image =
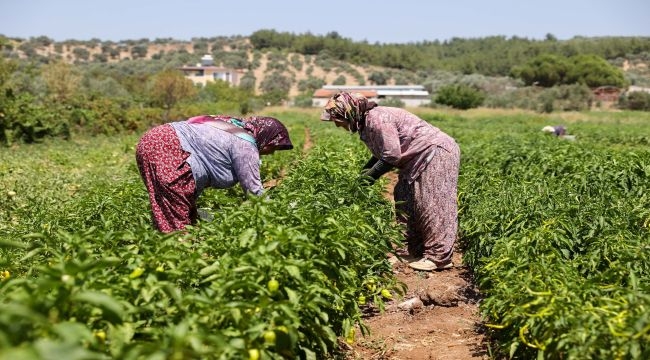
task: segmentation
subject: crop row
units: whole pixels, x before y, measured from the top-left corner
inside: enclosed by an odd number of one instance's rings
[[[66,191],[14,184],[14,202],[2,208],[2,214],[16,223],[2,230],[1,246],[3,279],[0,283],[0,358],[210,358],[221,359],[254,358],[259,354],[266,358],[316,358],[335,351],[340,337],[353,339],[355,325],[360,325],[363,306],[381,307],[390,290],[400,292],[384,256],[400,231],[391,221],[394,212],[377,187],[361,188],[355,180],[356,169],[366,157],[345,133],[332,133],[318,125],[312,135],[318,144],[305,157],[298,150],[293,157],[270,158],[263,166],[264,171],[290,166],[285,178],[263,198],[247,198],[237,189],[207,191],[201,198],[200,207],[213,210],[213,221],[202,221],[185,234],[164,235],[151,230],[146,195],[134,165],[120,159],[131,157],[132,146],[123,146],[124,153],[116,157],[117,176],[109,182],[96,177],[74,196],[64,201]],[[294,140],[305,132],[301,123],[291,128]],[[73,163],[64,169],[74,171]]]
[[[650,154],[642,140],[648,126],[615,124],[581,125],[585,130],[575,143],[548,136],[541,136],[534,127],[527,131],[515,131],[487,121],[482,129],[483,136],[470,135],[465,129],[458,129],[458,138],[472,140],[464,143],[460,185],[461,236],[465,252],[464,261],[474,269],[481,290],[485,297],[481,307],[488,327],[502,352],[511,357],[565,359],[624,358],[642,359],[650,357],[650,224]],[[527,122],[513,126],[531,127]]]

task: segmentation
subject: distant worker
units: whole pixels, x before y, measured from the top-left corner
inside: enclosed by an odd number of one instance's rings
[[[194,224],[198,215],[196,200],[205,187],[227,188],[239,183],[246,193],[261,195],[263,190],[260,174],[260,155],[272,154],[275,150],[288,150],[293,148],[287,129],[280,121],[271,117],[261,117],[237,118],[225,115],[203,115],[180,121],[156,126],[144,134],[137,145],[136,154],[137,165],[149,195],[154,224],[159,231],[168,232],[184,229],[186,225]]]
[[[343,92],[335,95],[328,101],[320,120],[329,121],[353,133],[357,133],[373,155],[362,171],[362,179],[371,184],[394,167],[400,169],[399,178],[394,190],[394,198],[398,212],[398,221],[406,226],[405,243],[407,247],[396,252],[411,268],[423,271],[441,270],[453,268],[452,255],[457,233],[457,188],[460,160],[460,149],[454,139],[442,131],[411,113],[400,108],[380,106],[374,102],[368,100],[361,94]]]
[[[560,138],[573,141],[574,139],[575,141],[575,136],[571,135],[567,135],[567,128],[562,125],[557,125],[555,126],[546,126],[542,128],[542,131],[546,133],[554,135]]]

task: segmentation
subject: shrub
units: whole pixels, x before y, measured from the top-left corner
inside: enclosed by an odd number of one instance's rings
[[[650,111],[650,93],[639,91],[635,91],[626,94],[620,98],[618,106],[622,109],[636,110],[645,111]]]
[[[346,77],[343,75],[339,75],[332,83],[332,85],[345,85],[346,83]]]
[[[574,84],[576,85],[565,85],[554,87],[550,89],[547,89],[542,93],[541,98],[547,101],[552,101],[554,109],[565,111],[578,111],[587,110],[591,107],[593,100],[593,95],[590,89],[585,85]]]
[[[435,100],[438,104],[450,106],[454,108],[466,110],[466,109],[475,108],[481,105],[485,101],[485,96],[482,91],[470,86],[462,84],[455,84],[441,87],[438,91]]]
[[[313,106],[313,102],[312,97],[308,94],[301,94],[303,95],[299,95],[294,98],[294,106],[299,107],[306,108],[311,107]]]

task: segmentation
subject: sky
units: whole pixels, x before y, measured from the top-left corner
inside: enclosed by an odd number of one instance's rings
[[[56,41],[98,39],[102,41],[138,40],[146,37],[150,40],[171,38],[177,40],[241,35],[247,36],[264,29],[300,34],[324,35],[334,31],[344,38],[372,43],[410,43],[426,41],[443,41],[455,38],[480,38],[490,36],[521,37],[531,39],[544,39],[548,33],[563,41],[578,36],[592,37],[603,36],[650,36],[650,0],[454,0],[448,1],[430,0],[362,1],[340,0],[319,1],[297,0],[239,0],[223,1],[211,0],[0,0],[0,34],[8,37],[27,39],[44,35]]]

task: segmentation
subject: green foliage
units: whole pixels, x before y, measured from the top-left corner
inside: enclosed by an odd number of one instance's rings
[[[321,88],[325,85],[325,81],[323,79],[314,77],[315,76],[308,76],[307,78],[299,81],[298,84],[298,90],[302,92],[308,93],[312,93],[316,90]]]
[[[644,194],[650,183],[650,153],[647,149],[649,128],[648,117],[626,113],[595,114],[569,125],[572,134],[578,135],[575,142],[543,136],[539,130],[554,119],[550,117],[531,117],[525,114],[482,118],[475,121],[446,118],[441,122],[463,147],[463,161],[459,185],[461,243],[465,250],[464,261],[474,269],[481,290],[486,296],[481,305],[488,330],[504,357],[566,359],[610,358],[643,359],[650,355],[650,319],[645,310],[649,305],[650,263],[646,255],[650,221],[650,198]]]
[[[86,48],[76,47],[73,49],[73,53],[76,59],[79,60],[85,61],[89,60],[90,56],[90,53]]]
[[[550,113],[554,111],[582,111],[590,109],[594,101],[594,97],[591,91],[586,85],[575,84],[573,85],[562,85],[549,88],[533,87],[526,87],[508,91],[497,94],[489,94],[486,98],[484,105],[488,107],[497,108],[513,108],[526,109],[546,113]]]
[[[332,83],[332,85],[345,85],[346,83],[346,77],[343,75],[339,75]]]
[[[240,80],[239,87],[246,91],[250,91],[250,92],[254,91],[256,82],[256,79],[253,72],[249,70]]]
[[[455,84],[441,87],[437,92],[435,98],[435,103],[443,105],[451,106],[451,107],[464,110],[479,107],[483,102],[486,96],[479,90],[470,86],[462,84]]]
[[[61,100],[61,102],[50,103],[45,99],[40,99],[30,93],[26,87],[36,83],[31,75],[26,75],[24,79],[13,76],[20,68],[17,62],[0,57],[0,145],[10,145],[16,142],[35,142],[49,136],[61,136],[65,138],[70,137],[70,128],[66,116],[65,103],[69,100],[70,93],[66,93],[66,96],[54,97],[54,101]]]
[[[293,105],[297,107],[299,107],[308,108],[313,106],[313,102],[312,95],[308,93],[301,95],[295,97],[294,100]]]
[[[249,64],[246,51],[232,51],[225,54],[222,60],[223,65],[230,68],[239,69],[245,69],[249,68]]]
[[[146,194],[132,156],[138,135],[101,136],[0,149],[0,314],[0,358],[124,358],[248,358],[248,349],[258,349],[265,358],[327,358],[356,323],[363,327],[363,314],[383,308],[381,289],[401,290],[384,258],[401,230],[394,225],[392,205],[381,196],[381,186],[359,187],[354,179],[367,154],[358,139],[300,112],[269,114],[286,122],[297,149],[265,158],[262,167],[264,180],[287,171],[284,179],[263,198],[245,198],[240,189],[208,191],[198,200],[216,219],[200,222],[183,234],[163,235],[152,230]],[[454,137],[464,151],[459,182],[459,235],[465,263],[472,267],[483,296],[481,305],[488,336],[495,342],[497,357],[566,359],[605,358],[644,359],[650,357],[650,296],[650,264],[647,256],[650,225],[650,151],[650,117],[644,112],[598,112],[583,114],[569,125],[576,142],[541,135],[540,127],[557,121],[557,115],[505,114],[474,117],[451,116],[428,111],[420,115]],[[314,147],[306,154],[301,152],[305,127],[309,127]],[[364,306],[357,302],[360,294],[371,302]],[[276,343],[268,342],[267,331],[274,332]]]
[[[567,85],[559,86],[543,90],[539,98],[543,107],[537,110],[544,112],[551,112],[555,110],[568,111],[582,111],[590,109],[593,101],[593,95],[589,87],[585,85],[575,84],[577,85]]]
[[[103,78],[85,78],[82,83],[87,90],[87,96],[95,98],[103,97],[109,99],[129,101],[131,99],[131,95],[115,78],[109,77]]]
[[[1,118],[0,127],[2,134],[0,134],[1,144],[6,145],[10,145],[16,142],[22,142],[31,143],[41,141],[44,137],[55,136],[60,136],[66,138],[70,136],[70,128],[65,116],[66,112],[62,106],[54,104],[46,105],[35,100],[35,98],[28,94],[21,94],[17,96],[10,96],[7,103],[3,104],[3,113]]]
[[[382,290],[404,291],[397,283],[384,256],[401,231],[394,225],[392,205],[382,197],[380,187],[361,187],[352,180],[365,157],[357,140],[320,123],[313,136],[321,140],[303,160],[297,150],[288,159],[272,158],[294,168],[266,197],[242,199],[242,192],[216,191],[202,195],[200,206],[211,208],[215,221],[202,221],[184,233],[164,235],[151,229],[147,196],[132,158],[136,137],[98,138],[91,142],[53,143],[47,148],[30,148],[0,164],[0,172],[12,171],[10,177],[0,180],[0,197],[10,192],[11,200],[0,205],[0,329],[0,357],[10,358],[43,356],[97,358],[130,358],[247,359],[249,350],[256,349],[266,358],[325,358],[338,348],[338,338],[347,336],[356,323],[363,327],[363,311],[383,310]],[[305,119],[303,114],[278,114],[289,125],[292,138],[304,133],[304,125],[291,119]],[[45,173],[40,167],[46,158],[56,160]],[[369,300],[367,305],[357,303],[361,293]]]
[[[593,88],[601,86],[611,86],[622,87],[627,85],[623,72],[619,69],[613,66],[601,57],[594,55],[577,55],[567,58],[552,54],[543,54],[529,61],[526,65],[514,67],[512,71],[513,76],[517,77],[523,80],[526,85],[538,85],[544,87],[549,87],[566,84],[583,84]]]
[[[618,107],[622,109],[634,110],[645,111],[650,111],[650,93],[639,91],[634,91],[626,94],[622,96],[619,100]]]
[[[11,59],[15,64],[2,87],[10,91],[2,95],[0,106],[10,110],[1,113],[4,128],[10,127],[13,141],[38,141],[39,136],[68,136],[72,133],[95,133],[103,128],[110,132],[141,128],[133,119],[143,119],[142,127],[150,123],[156,106],[162,119],[171,119],[185,114],[192,109],[227,109],[244,113],[259,110],[266,104],[281,104],[289,99],[289,89],[297,87],[302,94],[320,88],[323,80],[314,78],[316,65],[329,72],[327,79],[335,77],[333,84],[346,84],[352,77],[360,86],[366,83],[423,84],[432,94],[448,84],[464,84],[481,90],[486,96],[485,105],[493,107],[517,107],[539,111],[587,109],[591,100],[579,91],[567,90],[561,84],[558,89],[542,90],[520,88],[524,82],[505,77],[514,65],[525,64],[539,56],[539,70],[550,71],[526,77],[526,83],[535,83],[534,76],[552,78],[562,74],[551,72],[567,60],[575,70],[571,74],[580,84],[621,83],[620,69],[626,64],[627,69],[624,81],[643,86],[648,80],[647,66],[650,49],[647,38],[581,38],[559,41],[552,36],[540,41],[519,38],[491,37],[479,39],[453,39],[443,42],[426,42],[411,44],[369,44],[365,42],[353,42],[333,32],[324,36],[287,34],[266,30],[254,34],[251,41],[254,48],[247,44],[248,38],[239,36],[207,38],[198,38],[191,43],[197,51],[207,46],[223,66],[249,70],[240,80],[240,88],[248,93],[247,99],[231,93],[217,100],[215,96],[203,94],[198,100],[190,95],[176,99],[152,88],[158,74],[182,65],[196,63],[201,55],[184,49],[160,52],[147,59],[150,44],[180,45],[177,40],[161,39],[151,42],[147,39],[127,40],[118,43],[98,40],[54,42],[46,37],[32,38],[27,40],[0,38],[4,61]],[[266,53],[274,73],[256,79],[252,70],[259,68]],[[56,109],[56,113],[47,120],[29,118],[40,115],[39,107]],[[357,67],[384,66],[379,72],[373,68],[367,81]],[[304,65],[310,78],[297,83],[294,69],[300,71]],[[101,122],[105,110],[108,124],[85,129],[77,125]],[[73,64],[65,64],[62,60],[63,50],[72,53]],[[22,133],[16,123],[19,116],[30,126]],[[98,113],[90,114],[84,101],[95,102],[92,106]],[[49,48],[54,45],[56,52],[48,56],[38,55]],[[124,111],[133,114],[131,119],[123,119]],[[1,142],[7,144],[7,135],[3,133]],[[85,53],[94,48],[91,58]],[[119,58],[128,54],[133,60]],[[258,87],[262,96],[254,95]],[[219,104],[202,104],[214,100]],[[196,99],[200,104],[188,104]]]
[[[386,85],[387,80],[384,73],[380,72],[372,72],[368,77],[368,81],[376,85]]]
[[[550,87],[564,83],[568,72],[571,65],[567,59],[558,55],[550,54],[543,54],[533,59],[525,65],[514,67],[512,71],[513,76],[522,79],[526,85],[538,85],[544,87]]]
[[[592,54],[609,60],[650,51],[650,37],[620,37],[590,38],[577,37],[569,40],[559,41],[552,36],[540,41],[516,37],[494,36],[472,39],[454,38],[445,42],[434,41],[406,44],[369,44],[365,42],[356,42],[342,37],[335,33],[319,37],[312,34],[295,34],[264,29],[254,32],[250,37],[251,43],[256,50],[272,49],[285,49],[307,55],[321,54],[326,53],[338,60],[346,61],[363,66],[372,65],[416,71],[422,69],[430,70],[437,69],[463,73],[474,72],[492,76],[507,76],[513,67],[523,64],[541,54],[549,54],[561,57],[568,57],[580,54]]]
[[[239,87],[231,87],[228,82],[221,80],[214,80],[216,81],[209,82],[198,91],[198,98],[203,101],[213,102],[224,101],[230,101],[239,102],[244,101],[252,94]]]
[[[41,76],[46,84],[49,97],[59,104],[67,104],[78,94],[81,81],[81,76],[78,69],[62,61],[58,61],[46,65],[41,68]]]
[[[273,104],[278,104],[282,100],[286,100],[291,86],[290,80],[285,76],[278,72],[273,72],[264,79],[260,85],[260,88],[262,92],[262,97]]]
[[[291,65],[298,71],[301,71],[303,67],[303,62],[301,59],[300,55],[296,54],[294,54],[290,57],[290,61]]]
[[[610,86],[623,87],[627,85],[624,75],[621,69],[616,68],[600,57],[595,55],[578,55],[571,58],[573,65],[568,71],[566,83],[575,83],[584,84],[592,88],[603,86]]]
[[[150,85],[150,94],[153,103],[169,110],[177,103],[181,101],[190,99],[196,95],[197,91],[190,79],[186,79],[178,70],[166,70],[154,76]]]

